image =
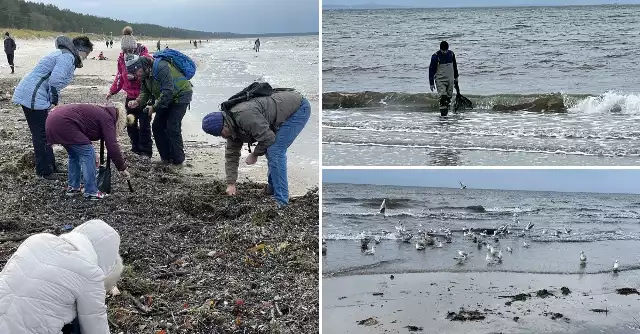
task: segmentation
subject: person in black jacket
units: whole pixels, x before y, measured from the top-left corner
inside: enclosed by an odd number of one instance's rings
[[[10,36],[9,32],[5,32],[4,41],[4,50],[7,56],[7,59],[9,64],[11,68],[11,74],[15,74],[14,63],[14,53],[16,49],[16,44],[13,38],[11,37]]]

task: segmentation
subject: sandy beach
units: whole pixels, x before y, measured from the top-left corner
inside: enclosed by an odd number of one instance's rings
[[[323,282],[323,330],[330,333],[405,333],[414,331],[428,333],[637,333],[640,329],[638,312],[640,308],[640,296],[636,294],[620,295],[615,289],[639,287],[640,279],[637,271],[628,271],[617,274],[607,273],[592,275],[561,275],[506,273],[502,272],[468,273],[429,273],[407,274],[384,275],[366,275],[335,277],[324,277]],[[460,313],[462,307],[466,311],[477,311],[478,320],[461,320],[448,312]],[[370,318],[376,319],[360,324],[359,322]],[[563,287],[569,288],[566,295],[562,291]],[[520,293],[523,300],[514,300]],[[539,291],[545,289],[552,295]]]
[[[83,68],[75,70],[75,80],[63,91],[61,103],[104,103],[106,94],[114,79],[116,72],[117,58],[121,50],[119,38],[115,36],[113,48],[106,48],[104,41],[94,41],[94,50],[85,61]],[[201,131],[200,126],[201,115],[190,112],[186,113],[183,123],[183,130],[186,150],[190,152],[186,158],[184,173],[193,174],[204,174],[219,178],[224,178],[224,147],[221,141],[210,142],[208,136]],[[31,70],[41,57],[54,50],[54,40],[16,40],[18,47],[15,58],[16,68],[16,74],[11,75],[7,64],[3,61],[0,65],[0,79],[18,79]],[[318,185],[318,163],[314,166],[290,163],[288,167],[289,177],[289,188],[291,196],[300,196]],[[239,180],[248,180],[258,182],[266,182],[267,168],[266,159],[260,159],[255,166],[247,166],[242,158],[239,173]],[[162,40],[162,47],[168,46],[182,51],[188,51],[193,49],[188,40]],[[318,112],[316,107],[308,126],[317,132]],[[149,48],[150,53],[155,52],[157,40],[141,40],[140,42]],[[97,56],[102,51],[108,59],[102,61],[90,59]],[[124,102],[125,97],[124,92],[120,93],[111,99]],[[127,147],[129,138],[123,138],[122,147]],[[244,158],[249,152],[245,148],[242,153]],[[159,159],[154,147],[154,160]],[[215,105],[222,101],[211,101],[211,104]],[[309,150],[317,150],[317,141],[314,147]],[[197,54],[193,60],[199,63]],[[294,155],[296,147],[291,147]],[[22,113],[17,107],[15,112]],[[305,142],[306,146],[312,145]]]

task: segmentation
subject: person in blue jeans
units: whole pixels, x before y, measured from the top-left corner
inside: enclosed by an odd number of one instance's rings
[[[117,102],[116,103],[102,106],[90,104],[68,104],[53,109],[46,121],[46,136],[49,144],[61,144],[67,151],[69,156],[67,196],[74,196],[82,193],[81,184],[81,176],[84,181],[84,198],[92,200],[104,199],[107,195],[99,191],[97,187],[95,157],[95,152],[92,141],[103,140],[109,157],[119,171],[123,173],[126,178],[130,176],[127,170],[117,139],[118,135],[122,135],[128,122],[132,122],[134,118],[127,118],[126,110],[124,104]]]
[[[42,58],[35,66],[32,71],[24,76],[16,87],[11,102],[21,105],[32,136],[32,142],[34,149],[37,175],[46,179],[57,180],[54,155],[51,146],[47,144],[45,133],[45,123],[51,109],[59,104],[61,91],[73,80],[75,69],[83,67],[83,61],[93,51],[93,45],[85,35],[71,39],[61,35],[55,41],[55,46],[57,50]]]
[[[266,97],[257,97],[234,106],[230,111],[230,116],[222,112],[214,112],[205,116],[202,122],[203,131],[214,136],[220,136],[226,139],[225,164],[227,187],[226,191],[228,195],[235,195],[237,191],[236,186],[241,149],[244,143],[257,143],[253,151],[247,156],[246,162],[249,166],[255,164],[260,156],[266,155],[268,167],[268,185],[266,189],[266,193],[273,196],[279,207],[287,206],[289,199],[287,172],[287,150],[304,128],[310,118],[311,108],[308,100],[297,91],[281,91]]]

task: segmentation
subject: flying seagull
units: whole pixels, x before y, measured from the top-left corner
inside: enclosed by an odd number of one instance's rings
[[[459,181],[461,188],[461,189],[465,189],[468,187],[465,185],[460,181]]]

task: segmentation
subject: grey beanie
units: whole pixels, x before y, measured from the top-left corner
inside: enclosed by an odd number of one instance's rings
[[[137,42],[134,36],[133,37],[133,32],[132,27],[128,26],[123,29],[123,35],[121,39],[121,50],[137,49]]]

